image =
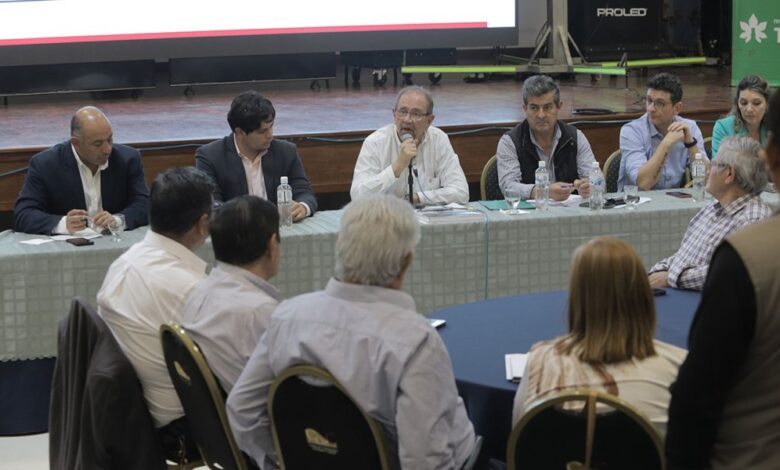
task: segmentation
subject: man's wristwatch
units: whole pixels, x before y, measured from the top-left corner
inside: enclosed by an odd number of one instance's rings
[[[684,143],[685,148],[690,148],[694,146],[698,143],[696,138],[694,136],[693,139],[691,143]]]

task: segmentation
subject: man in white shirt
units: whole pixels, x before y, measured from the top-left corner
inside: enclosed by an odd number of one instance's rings
[[[39,234],[71,234],[91,226],[100,229],[112,224],[131,229],[148,224],[148,193],[139,151],[127,146],[113,143],[113,129],[108,119],[98,108],[87,106],[78,110],[71,119],[70,139],[35,155],[31,158],[24,184],[14,207],[14,230],[21,232]]]
[[[414,203],[466,203],[469,198],[468,185],[457,155],[454,151],[447,135],[439,129],[431,125],[435,117],[433,113],[433,99],[428,91],[418,86],[409,86],[399,91],[393,111],[394,123],[377,130],[366,138],[360,151],[354,171],[350,194],[353,200],[371,194],[391,194],[409,200],[408,178],[410,163],[414,179],[412,195]]]
[[[183,410],[166,368],[158,332],[161,325],[170,322],[181,322],[185,302],[195,285],[204,278],[207,264],[192,251],[202,245],[208,235],[208,223],[212,205],[212,185],[207,175],[191,167],[171,169],[157,176],[152,184],[150,199],[150,220],[151,228],[141,242],[135,244],[110,266],[97,297],[99,314],[106,322],[123,351],[133,365],[142,385],[145,399],[154,422],[160,432],[166,456],[179,460],[178,451],[186,446],[188,457],[197,456],[197,449],[188,438]],[[185,446],[180,446],[183,437]]]
[[[202,351],[212,371],[226,392],[230,391],[267,327],[271,314],[281,299],[279,292],[269,281],[278,270],[280,256],[279,237],[279,215],[275,206],[268,201],[255,196],[245,195],[230,200],[216,210],[209,225],[209,230],[217,264],[206,279],[198,283],[189,298],[184,309],[183,326]]]
[[[281,371],[294,364],[307,363],[325,368],[341,383],[364,411],[384,425],[391,457],[396,463],[390,468],[417,469],[459,469],[472,452],[475,441],[474,431],[456,387],[449,355],[439,335],[417,311],[413,298],[401,290],[405,275],[412,262],[414,247],[419,239],[419,228],[412,208],[401,199],[375,194],[350,203],[343,214],[335,248],[335,275],[323,291],[298,296],[281,303],[272,316],[269,326],[227,399],[228,417],[240,448],[264,468],[274,468],[274,451],[267,406],[267,395],[271,383]]]

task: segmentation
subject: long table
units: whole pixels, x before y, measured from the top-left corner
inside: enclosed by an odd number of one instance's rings
[[[563,289],[567,287],[571,255],[577,246],[596,236],[613,235],[633,244],[647,266],[676,251],[690,218],[704,205],[687,199],[676,199],[659,192],[647,192],[653,200],[631,211],[621,208],[594,212],[578,207],[554,207],[547,211],[515,216],[485,210],[482,221],[422,226],[422,237],[404,287],[415,299],[419,311],[426,313],[438,308],[502,296]],[[78,247],[59,241],[36,246],[20,244],[20,241],[39,237],[6,231],[0,234],[0,361],[51,357],[55,355],[57,322],[67,313],[71,297],[82,296],[95,303],[97,292],[110,263],[132,244],[142,239],[147,228],[124,233],[124,241],[115,243],[106,238],[97,239],[94,246]],[[282,262],[279,273],[272,281],[286,297],[323,288],[334,269],[334,244],[342,211],[326,211],[291,227],[281,229]],[[208,242],[197,253],[211,265],[215,261]],[[474,208],[483,207],[472,201]]]
[[[476,432],[483,436],[483,450],[495,458],[504,459],[511,427],[512,407],[518,384],[507,381],[505,375],[504,354],[525,353],[535,342],[563,335],[566,331],[567,292],[558,291],[499,298],[446,308],[432,313],[432,317],[445,319],[447,323],[439,331],[449,351],[458,388]],[[701,297],[699,292],[666,289],[667,295],[656,297],[657,325],[656,338],[685,349],[692,319]]]

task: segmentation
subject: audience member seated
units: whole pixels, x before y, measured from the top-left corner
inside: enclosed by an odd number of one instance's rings
[[[14,212],[14,231],[36,234],[72,234],[90,226],[99,230],[118,225],[130,229],[148,224],[148,190],[145,182],[140,152],[125,145],[114,144],[112,127],[107,117],[97,108],[89,106],[80,109],[72,116],[70,127],[71,136],[69,141],[63,142],[35,155],[31,158],[23,187],[16,202]]]
[[[183,410],[166,367],[158,334],[160,325],[170,322],[181,323],[186,300],[197,283],[205,278],[206,264],[192,251],[203,244],[208,234],[208,223],[212,205],[212,183],[206,175],[192,167],[171,169],[157,176],[152,184],[150,200],[150,229],[142,241],[135,244],[111,264],[97,296],[100,316],[105,320],[123,351],[134,367],[143,387],[144,395],[155,425],[160,432],[166,456],[178,461],[179,444],[183,438],[189,457],[199,457],[197,449],[188,435]]]
[[[353,200],[372,194],[393,194],[398,197],[409,199],[408,175],[411,162],[414,175],[413,199],[415,203],[466,203],[469,198],[469,190],[465,176],[447,135],[439,129],[431,125],[435,117],[433,113],[434,104],[430,92],[418,86],[409,86],[399,90],[393,111],[394,123],[381,128],[367,137],[362,146],[354,171],[350,194]]]
[[[673,188],[681,187],[684,183],[685,170],[694,159],[696,153],[701,153],[707,161],[701,132],[695,121],[683,118],[678,115],[683,109],[683,91],[681,82],[676,76],[666,73],[660,73],[651,78],[647,83],[646,102],[646,113],[639,118],[624,125],[620,132],[620,148],[622,156],[618,184],[618,191],[622,191],[625,185],[636,185],[642,190]]]
[[[679,249],[675,254],[656,263],[650,270],[649,279],[652,287],[674,287],[683,289],[702,290],[712,254],[723,238],[730,233],[767,217],[771,215],[771,208],[762,201],[760,194],[766,186],[768,178],[764,162],[760,158],[761,146],[751,138],[734,136],[724,140],[719,153],[712,162],[706,189],[716,199],[699,211],[690,222]]]
[[[775,468],[780,460],[780,323],[780,240],[780,216],[776,212],[772,217],[731,234],[717,248],[711,261],[700,304],[693,321],[688,341],[690,353],[681,367],[676,381],[672,386],[666,449],[669,468],[757,469]],[[780,180],[780,93],[775,92],[770,101],[767,122],[768,137],[765,151],[767,167],[776,181]]]
[[[629,244],[617,239],[604,237],[591,240],[577,249],[573,257],[568,304],[569,333],[561,337],[537,343],[530,350],[525,371],[515,398],[513,412],[513,424],[518,422],[526,410],[534,401],[565,389],[586,388],[602,391],[619,397],[637,407],[655,426],[662,435],[666,431],[667,409],[670,397],[668,387],[675,378],[679,367],[686,354],[685,350],[653,339],[656,326],[655,301],[640,258]]]
[[[277,272],[280,258],[279,233],[279,215],[275,206],[270,202],[251,195],[244,195],[230,200],[216,210],[209,225],[209,230],[217,264],[210,273],[208,278],[198,283],[192,292],[184,308],[183,326],[198,345],[213,372],[226,392],[230,391],[266,329],[272,313],[281,299],[279,292],[269,281]]]
[[[522,199],[533,199],[539,196],[535,183],[535,173],[540,161],[545,161],[550,180],[549,197],[553,200],[565,200],[576,189],[584,198],[589,195],[589,173],[596,160],[586,137],[580,130],[556,118],[562,106],[559,87],[548,75],[538,75],[526,79],[523,86],[523,109],[526,114],[526,119],[502,136],[497,146],[497,164],[500,188],[504,193],[510,188],[520,192]]]
[[[317,211],[317,201],[294,144],[274,138],[273,131],[276,113],[271,102],[257,91],[246,91],[233,99],[227,118],[232,134],[201,147],[196,150],[196,166],[212,178],[216,187],[214,197],[217,202],[227,201],[237,196],[249,194],[277,203],[277,189],[283,176],[287,176],[293,192],[293,221],[298,222]]]
[[[766,126],[764,120],[767,110],[767,104],[770,94],[767,82],[762,77],[755,75],[748,75],[739,82],[733,106],[728,116],[715,122],[711,144],[712,158],[716,156],[722,140],[727,137],[734,135],[744,135],[752,138],[763,146],[766,141]]]
[[[353,201],[345,208],[335,248],[335,274],[324,290],[298,296],[282,302],[273,314],[268,328],[227,399],[228,416],[240,448],[265,468],[273,468],[274,449],[267,407],[268,390],[275,376],[289,366],[308,363],[327,369],[346,389],[364,411],[384,425],[390,454],[395,460],[394,468],[408,469],[461,468],[475,446],[474,431],[456,387],[449,356],[440,336],[416,310],[414,300],[401,289],[420,235],[418,225],[411,206],[402,200],[385,195],[373,195]]]

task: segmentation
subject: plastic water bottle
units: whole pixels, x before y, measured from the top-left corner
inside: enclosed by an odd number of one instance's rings
[[[535,173],[535,185],[538,190],[535,200],[537,209],[540,210],[547,210],[549,203],[549,175],[547,170],[545,161],[540,161],[537,169]]]
[[[605,184],[605,179],[598,163],[594,161],[589,175],[590,194],[589,203],[590,210],[597,211],[603,209],[604,204]]]
[[[699,201],[704,201],[705,197],[706,166],[701,153],[696,153],[694,161],[691,168],[691,172],[693,183],[693,192],[694,200]]]
[[[281,176],[281,183],[278,187],[277,192],[277,204],[280,220],[280,226],[292,226],[292,209],[293,205],[292,198],[292,189],[288,182],[287,176]]]

